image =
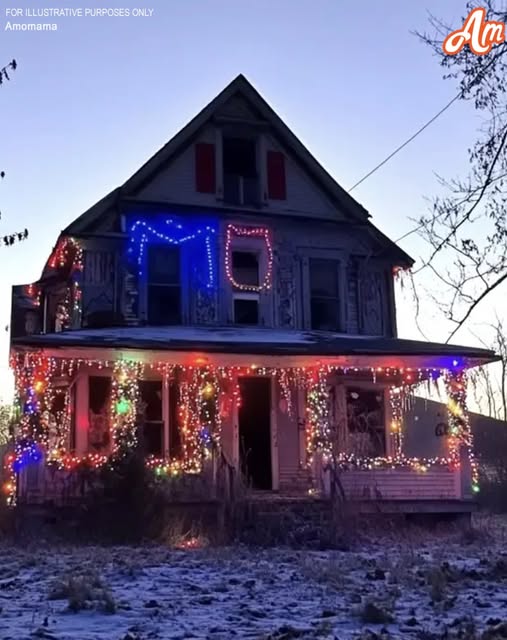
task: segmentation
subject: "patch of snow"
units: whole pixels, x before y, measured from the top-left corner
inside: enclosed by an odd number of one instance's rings
[[[241,547],[178,551],[159,546],[123,547],[0,547],[0,639],[7,640],[42,638],[57,640],[181,640],[185,638],[227,640],[234,638],[263,640],[285,638],[350,640],[360,638],[365,629],[369,629],[382,638],[402,639],[424,637],[429,639],[463,637],[456,635],[472,615],[477,629],[481,630],[506,620],[507,590],[507,557],[504,552],[504,538],[487,544],[482,539],[467,545],[459,536],[450,540],[428,531],[414,538],[404,534],[401,542],[376,538],[376,544],[365,545],[351,552],[329,551],[296,551],[285,549],[254,550]],[[57,580],[87,572],[100,577],[100,584],[107,585],[116,604],[116,613],[108,613],[95,606],[71,613],[66,599],[48,598]],[[382,624],[366,621],[359,615],[367,601],[392,615],[392,621]]]

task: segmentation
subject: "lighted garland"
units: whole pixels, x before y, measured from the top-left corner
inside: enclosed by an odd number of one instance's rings
[[[307,391],[307,448],[310,460],[317,449],[328,455],[332,447],[328,416],[328,400],[327,377],[330,372],[350,377],[370,375],[372,379],[398,385],[390,391],[392,419],[397,424],[395,454],[391,457],[365,458],[339,453],[335,459],[341,468],[409,468],[422,472],[435,465],[459,466],[456,450],[460,442],[468,448],[472,466],[473,488],[477,492],[478,468],[473,456],[471,434],[467,417],[463,423],[460,411],[451,410],[450,456],[427,459],[405,457],[401,451],[401,428],[406,388],[425,378],[434,380],[445,373],[450,407],[459,406],[466,417],[466,381],[464,374],[435,369],[348,367],[318,364],[310,367],[289,368],[248,366],[217,367],[204,363],[207,358],[197,358],[199,365],[177,365],[161,361],[145,365],[135,361],[88,360],[81,358],[52,358],[34,352],[25,355],[19,354],[11,359],[11,365],[15,371],[17,397],[23,411],[14,452],[8,459],[8,479],[4,487],[11,503],[15,501],[16,476],[24,465],[40,461],[48,447],[47,429],[40,415],[51,406],[56,391],[52,388],[52,378],[71,378],[83,366],[113,369],[111,409],[114,449],[136,446],[138,383],[145,367],[166,377],[177,376],[181,379],[179,408],[180,430],[185,449],[183,460],[149,459],[145,463],[159,475],[199,471],[212,446],[220,447],[221,406],[226,383],[232,402],[239,406],[241,402],[238,378],[243,375],[269,375],[277,378],[284,398],[289,399],[292,385]],[[49,456],[48,462],[62,469],[71,470],[81,465],[100,467],[108,460],[106,456],[94,454],[79,456],[66,452],[70,419],[70,394],[67,388],[62,419],[61,448]]]
[[[69,279],[66,290],[64,299],[57,312],[59,322],[62,329],[70,328],[74,323],[79,324],[81,313],[82,298],[81,279],[84,266],[83,261],[83,249],[80,244],[75,238],[69,237],[65,237],[59,241],[48,262],[49,268],[56,269],[67,269]]]
[[[115,363],[113,371],[111,401],[111,414],[113,418],[113,453],[123,452],[136,447],[138,442],[137,433],[137,411],[139,396],[139,387],[138,382],[142,372],[142,365],[136,362],[121,360]]]
[[[320,368],[308,373],[306,386],[307,390],[306,405],[308,429],[306,431],[307,452],[308,456],[308,463],[312,464],[314,451],[318,451],[328,455],[332,455],[332,441],[329,422],[329,391],[327,381],[327,372]]]
[[[153,220],[138,219],[130,226],[130,244],[128,252],[137,262],[139,276],[142,276],[145,270],[145,263],[146,259],[145,248],[150,242],[163,243],[175,246],[179,246],[199,239],[204,242],[207,268],[207,278],[206,287],[212,289],[215,285],[215,260],[212,241],[212,237],[216,234],[216,226],[209,224],[202,226],[191,225],[187,222],[183,224],[173,219],[167,219],[155,227]]]
[[[445,382],[448,401],[449,443],[449,448],[452,459],[458,461],[460,460],[460,446],[465,446],[468,454],[471,468],[472,491],[475,493],[479,492],[479,470],[473,449],[473,436],[470,424],[467,408],[467,382],[465,370],[464,371],[447,372],[444,378]]]
[[[225,271],[228,279],[234,288],[240,291],[260,293],[265,290],[269,290],[272,285],[273,257],[273,251],[269,229],[262,227],[239,227],[230,223],[226,230],[225,257]],[[232,269],[232,254],[231,245],[234,237],[259,238],[263,239],[265,243],[267,252],[267,268],[261,285],[252,285],[239,283],[235,280]]]
[[[395,386],[389,388],[389,397],[391,412],[391,418],[390,431],[393,442],[393,447],[396,457],[402,457],[403,441],[403,427],[404,405],[404,387],[393,387]]]

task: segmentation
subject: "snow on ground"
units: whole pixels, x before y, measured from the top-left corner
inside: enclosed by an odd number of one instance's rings
[[[478,535],[466,537],[463,533],[405,532],[383,538],[380,533],[351,551],[312,551],[234,547],[210,549],[173,550],[160,546],[120,547],[60,547],[34,544],[30,547],[0,545],[0,640],[19,640],[39,638],[58,640],[130,640],[206,638],[217,640],[244,639],[267,640],[385,638],[428,640],[457,637],[476,638],[503,638],[507,635],[492,635],[491,630],[507,619],[507,537],[496,529],[493,536],[483,527]],[[460,635],[468,624],[473,617],[478,635]]]

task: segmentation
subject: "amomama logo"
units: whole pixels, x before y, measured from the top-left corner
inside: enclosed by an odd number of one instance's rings
[[[490,52],[493,46],[505,42],[505,23],[496,21],[486,21],[486,8],[477,8],[470,11],[465,21],[462,29],[456,30],[449,34],[445,39],[442,45],[443,51],[449,55],[457,55],[467,43],[472,52],[478,55],[484,55]]]

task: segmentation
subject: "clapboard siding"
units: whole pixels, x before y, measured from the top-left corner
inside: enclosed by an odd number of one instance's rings
[[[432,469],[422,473],[409,470],[353,470],[345,471],[341,474],[340,479],[346,495],[352,499],[388,499],[392,500],[421,499],[455,499],[460,498],[459,472],[445,468]]]
[[[167,168],[155,175],[148,184],[143,187],[137,195],[139,199],[158,201],[175,202],[207,206],[213,206],[217,204],[216,195],[212,193],[199,193],[196,188],[195,169],[195,142],[201,142],[215,144],[216,139],[214,129],[210,127],[204,130],[194,142],[183,150],[170,164]]]
[[[323,192],[311,179],[293,160],[289,155],[285,154],[286,200],[267,200],[267,209],[282,214],[286,213],[338,220],[343,220],[344,218],[331,203]],[[266,143],[266,151],[278,151],[283,153],[284,149],[272,139],[268,139]],[[262,160],[266,163],[266,157]]]

